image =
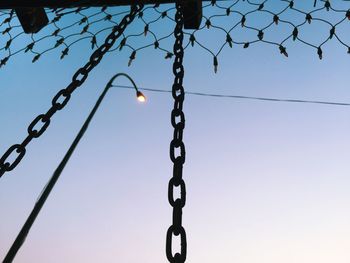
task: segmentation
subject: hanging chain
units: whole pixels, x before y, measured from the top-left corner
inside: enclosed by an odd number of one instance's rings
[[[173,139],[170,144],[170,157],[173,163],[173,177],[170,179],[168,189],[168,199],[170,204],[173,208],[173,215],[172,224],[167,231],[166,242],[166,253],[168,261],[172,263],[182,263],[186,261],[187,247],[186,233],[184,228],[182,225],[182,210],[186,202],[186,194],[185,183],[182,177],[183,165],[185,162],[185,146],[183,142],[183,131],[185,127],[185,117],[183,111],[183,103],[185,95],[183,84],[184,71],[183,62],[184,51],[183,44],[183,27],[184,23],[183,4],[181,0],[176,1],[176,13],[175,17],[176,25],[174,32],[175,39],[174,50],[175,58],[173,66],[173,71],[175,78],[172,88],[172,95],[174,99],[174,108],[171,114],[171,122],[174,129]],[[181,246],[180,252],[173,254],[172,247],[172,240],[174,235],[179,236],[180,234]],[[175,200],[174,193],[174,187],[180,187],[180,197]]]
[[[47,112],[36,117],[28,127],[28,135],[21,144],[16,144],[10,147],[0,159],[0,178],[5,173],[12,170],[20,163],[26,152],[26,147],[32,140],[32,139],[40,137],[47,129],[54,114],[64,108],[70,99],[73,92],[84,83],[87,78],[89,73],[97,66],[103,57],[110,49],[116,41],[123,33],[127,26],[133,21],[135,17],[143,8],[143,4],[138,4],[132,6],[129,14],[124,17],[120,23],[114,27],[112,31],[107,37],[102,45],[95,51],[94,51],[86,65],[78,70],[73,76],[72,81],[66,88],[59,91],[53,98],[51,107]],[[13,161],[9,161],[9,159],[13,159]]]

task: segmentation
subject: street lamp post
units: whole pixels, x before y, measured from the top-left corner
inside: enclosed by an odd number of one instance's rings
[[[121,76],[128,78],[131,82],[136,92],[137,99],[142,102],[145,102],[145,97],[138,89],[135,83],[130,76],[124,73],[119,73],[114,75],[107,84],[89,115],[74,140],[61,162],[58,166],[47,184],[44,188],[35,205],[33,209],[15,240],[2,263],[11,263],[14,259],[17,253],[24,242],[35,220],[50,194],[70,158],[78,144],[85,133],[91,121],[99,107],[105,96],[111,87],[113,87],[113,81],[117,78]]]

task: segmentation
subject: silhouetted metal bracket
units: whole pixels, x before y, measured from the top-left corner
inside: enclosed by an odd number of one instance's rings
[[[22,8],[16,8],[15,11],[18,18],[25,33],[36,33],[38,32],[49,23],[48,18],[44,9],[45,8],[38,8],[24,7]]]
[[[25,33],[35,33],[48,24],[48,19],[46,14],[44,8],[66,8],[83,7],[116,6],[132,5],[136,3],[151,4],[166,4],[175,3],[175,0],[86,0],[82,1],[72,0],[0,0],[0,9],[14,9],[16,12]],[[198,29],[200,25],[202,17],[202,0],[183,0],[184,6],[184,11],[185,29]]]
[[[202,18],[202,0],[188,0],[183,2],[185,3],[184,10],[184,28],[187,29],[198,29],[200,26]]]

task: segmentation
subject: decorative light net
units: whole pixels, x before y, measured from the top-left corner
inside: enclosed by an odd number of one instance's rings
[[[331,1],[307,1],[267,0],[263,1],[237,0],[213,1],[203,2],[203,17],[201,26],[195,30],[185,30],[186,52],[195,47],[202,49],[211,56],[215,71],[217,70],[219,57],[224,49],[235,48],[247,48],[253,45],[266,44],[275,47],[277,51],[283,55],[288,57],[288,48],[297,42],[302,43],[322,59],[325,45],[333,40],[346,52],[350,54],[350,1],[343,0]],[[129,11],[129,7],[109,7],[92,8],[56,9],[46,9],[50,23],[37,34],[25,34],[14,12],[9,10],[0,11],[0,67],[12,61],[16,55],[23,53],[29,53],[34,63],[49,52],[56,52],[58,57],[64,59],[84,42],[93,50],[97,48],[111,31]],[[146,6],[138,17],[128,29],[124,32],[123,36],[110,52],[130,52],[130,66],[140,52],[144,52],[149,48],[157,49],[166,58],[172,58],[172,54],[174,19],[175,8],[173,4]],[[205,41],[209,36],[214,40],[215,44]]]

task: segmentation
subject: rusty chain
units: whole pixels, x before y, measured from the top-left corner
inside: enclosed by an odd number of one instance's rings
[[[103,57],[112,47],[116,41],[123,33],[127,26],[133,21],[135,17],[143,8],[143,4],[138,4],[132,6],[129,14],[123,17],[120,23],[114,27],[111,33],[106,38],[104,43],[97,49],[93,53],[90,57],[89,61],[73,75],[72,81],[66,88],[59,91],[52,100],[52,106],[47,112],[36,117],[28,127],[28,135],[21,144],[14,144],[8,149],[0,159],[0,177],[9,171],[13,170],[20,162],[23,158],[26,152],[26,148],[33,139],[41,136],[47,129],[54,114],[64,108],[70,99],[73,92],[84,83],[92,69],[94,69],[99,63]],[[13,156],[13,161],[8,160]]]
[[[173,139],[170,144],[170,158],[173,163],[173,177],[170,179],[168,189],[168,199],[170,204],[173,208],[173,215],[172,224],[167,231],[166,240],[166,253],[168,261],[172,263],[182,263],[186,261],[187,247],[186,233],[184,228],[182,225],[182,210],[186,202],[186,194],[185,183],[182,177],[183,165],[185,162],[185,146],[183,142],[183,131],[185,127],[185,117],[183,111],[183,104],[185,93],[183,86],[184,71],[183,62],[184,51],[183,44],[184,33],[183,32],[184,19],[183,12],[183,7],[181,0],[176,2],[176,12],[175,16],[176,26],[174,32],[175,39],[174,50],[175,58],[173,66],[173,71],[175,78],[172,88],[172,95],[174,99],[174,108],[171,114],[171,123],[174,129]],[[180,234],[181,246],[180,252],[173,254],[172,241],[174,235],[179,236]],[[180,187],[180,197],[175,200],[174,193],[174,187]],[[178,155],[175,153],[179,151]]]

